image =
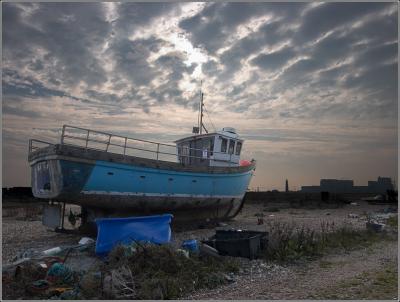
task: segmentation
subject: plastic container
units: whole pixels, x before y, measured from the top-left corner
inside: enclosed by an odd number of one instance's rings
[[[251,165],[251,162],[247,160],[240,160],[239,165],[242,166],[247,166]]]
[[[209,241],[205,241],[205,243],[217,249],[220,255],[227,255],[235,257],[242,257],[252,259],[256,258],[261,249],[265,249],[268,242],[268,232],[249,231],[227,230],[217,230],[215,235]]]
[[[187,240],[183,241],[182,246],[183,249],[193,252],[198,252],[199,248],[197,240],[193,239],[191,240]]]
[[[128,245],[134,242],[150,242],[156,244],[165,244],[170,242],[171,236],[171,232],[170,223],[173,217],[171,214],[164,214],[162,215],[145,216],[137,217],[113,218],[100,218],[96,219],[97,229],[98,232],[95,251],[97,255],[102,257],[107,255],[116,245],[121,244]]]
[[[60,253],[61,251],[62,253],[62,248],[60,247],[55,247],[50,249],[49,249],[42,252],[44,255],[49,256],[56,255]]]
[[[94,239],[87,237],[82,237],[78,243],[80,245],[84,245],[92,243],[96,242],[95,241]]]

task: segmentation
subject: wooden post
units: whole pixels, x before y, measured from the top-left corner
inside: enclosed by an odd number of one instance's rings
[[[111,134],[109,134],[109,138],[106,149],[106,153],[108,150],[108,148],[110,144],[111,138]]]
[[[61,144],[65,143],[64,142],[64,138],[66,125],[63,125],[61,139]]]
[[[87,149],[88,145],[89,135],[90,130],[87,130],[86,144],[85,148]]]
[[[63,204],[62,214],[61,221],[61,229],[64,229],[64,225],[65,211],[65,201]]]

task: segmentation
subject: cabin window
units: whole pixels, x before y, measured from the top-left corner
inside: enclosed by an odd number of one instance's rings
[[[223,138],[221,138],[222,142],[221,140],[221,152],[226,153],[227,149],[227,139]]]
[[[204,148],[202,151],[202,155],[203,159],[207,159],[208,157],[208,149]]]
[[[213,154],[214,144],[214,138],[211,138],[210,141],[210,156],[214,155]]]
[[[242,142],[237,142],[236,149],[235,155],[236,153],[236,155],[240,155],[241,150],[242,146]]]
[[[234,140],[230,140],[229,148],[229,152],[227,153],[232,154],[234,153],[235,144],[235,141]]]

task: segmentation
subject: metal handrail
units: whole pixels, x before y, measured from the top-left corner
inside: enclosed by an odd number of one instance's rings
[[[34,139],[30,139],[29,142],[29,153],[30,153],[37,149],[40,149],[40,147],[34,146],[34,142],[36,142],[49,145],[49,146],[54,144],[45,141]]]
[[[156,144],[173,147],[177,147],[174,145],[170,144],[162,143],[151,141],[140,139],[123,136],[109,133],[85,128],[78,127],[67,125],[63,125],[62,136],[64,136],[65,130],[66,128],[70,128],[74,129],[83,130],[87,132],[89,132],[106,135],[108,136],[117,137],[125,139],[129,139],[137,141],[149,143]]]
[[[191,150],[203,152],[205,150],[207,150],[208,155],[212,154],[229,154],[229,160],[216,159],[212,159],[208,157],[206,159],[221,161],[230,163],[234,163],[232,160],[232,153],[223,152],[219,152],[208,149],[199,149],[187,147],[179,147],[175,145],[134,138],[98,131],[93,130],[84,128],[67,125],[63,125],[61,137],[61,144],[64,145],[77,146],[82,147],[82,146],[70,143],[66,143],[65,140],[66,138],[78,140],[86,142],[84,148],[94,150],[104,151],[110,153],[119,154],[121,153],[109,152],[109,146],[114,146],[123,148],[123,155],[126,156],[126,150],[130,149],[154,153],[156,154],[156,159],[159,160],[159,155],[165,155],[181,157],[186,158],[190,158],[205,159],[204,157],[191,155],[187,155],[179,154],[179,152],[172,153],[160,151],[160,146],[165,146],[169,147],[178,148],[182,152],[183,148],[184,149],[190,152]],[[144,143],[148,143],[157,146],[157,150],[151,150],[137,147],[127,146],[128,140],[136,141]],[[68,128],[80,130],[85,131],[86,137],[82,137],[66,134],[66,130]],[[35,146],[31,143],[35,142],[44,143],[50,145],[54,145],[47,142],[34,139],[29,140],[29,153],[40,148]],[[107,141],[90,138],[90,134],[97,134],[109,136]],[[89,142],[97,143],[106,145],[105,150],[103,149],[89,147]],[[120,138],[124,139],[124,145],[118,144],[111,142],[112,137]]]
[[[63,144],[63,139],[64,137],[68,138],[72,138],[82,140],[100,143],[113,145],[121,147],[125,147],[121,145],[108,143],[109,142],[101,141],[93,139],[89,139],[89,135],[84,139],[80,137],[68,135],[65,135],[65,129],[68,128],[83,130],[87,132],[87,134],[91,133],[98,134],[106,135],[110,137],[116,137],[125,139],[125,143],[129,138],[129,140],[143,142],[148,143],[159,146],[166,146],[175,148],[178,146],[171,144],[163,143],[146,140],[129,137],[118,135],[113,134],[101,131],[93,130],[85,128],[77,127],[68,125],[64,125],[63,127],[61,139],[61,144]],[[206,150],[209,152],[213,151],[213,153],[222,154],[228,154],[233,155],[232,153],[215,151],[208,149]],[[184,147],[189,150],[199,151],[203,152],[203,149]],[[178,157],[178,154],[174,154],[177,155]]]
[[[160,150],[159,154],[169,155],[176,156],[188,157],[192,158],[205,159],[202,157],[187,155],[178,155],[175,153],[161,152]],[[146,151],[154,153],[156,153],[155,151],[138,148],[132,147],[128,147],[126,148],[137,150]],[[102,151],[104,152],[105,150],[100,149],[96,148],[87,147],[87,149],[93,150]],[[215,161],[226,162],[230,162],[226,160],[216,159],[211,159]],[[65,143],[62,145],[77,147],[77,145]],[[116,154],[121,154],[107,151],[106,150],[107,153]],[[231,162],[233,163],[235,162]],[[157,159],[158,161],[158,158]]]

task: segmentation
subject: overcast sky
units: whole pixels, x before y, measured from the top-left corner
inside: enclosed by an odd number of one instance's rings
[[[3,3],[3,72],[3,186],[30,186],[30,170],[27,160],[28,138],[46,139],[56,143],[63,123],[126,135],[169,142],[189,134],[197,121],[198,93],[202,79],[205,105],[216,128],[233,126],[245,140],[242,158],[257,159],[257,169],[250,186],[268,189],[283,189],[286,177],[292,189],[305,185],[319,184],[320,178],[353,178],[356,184],[363,185],[379,176],[397,176],[397,93],[398,3],[195,3]],[[205,125],[214,130],[206,114]]]

